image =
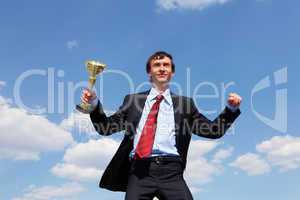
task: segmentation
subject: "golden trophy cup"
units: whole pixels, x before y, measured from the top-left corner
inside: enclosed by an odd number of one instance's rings
[[[91,60],[87,61],[86,62],[86,68],[89,74],[89,78],[88,85],[87,89],[91,91],[92,91],[93,87],[95,84],[96,80],[96,76],[102,72],[106,67],[106,65],[97,61]],[[92,105],[87,103],[82,102],[78,105],[76,105],[76,109],[81,112],[87,114],[92,112]]]

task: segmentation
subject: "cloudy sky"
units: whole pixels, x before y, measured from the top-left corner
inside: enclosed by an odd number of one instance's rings
[[[98,78],[95,89],[109,115],[117,110],[126,94],[145,90],[149,88],[148,78],[145,72],[145,61],[152,52],[163,49],[173,55],[176,65],[176,74],[170,86],[173,92],[183,95],[193,97],[199,110],[212,120],[224,107],[226,96],[231,92],[237,92],[243,97],[242,114],[228,133],[220,140],[210,140],[193,136],[190,148],[185,178],[193,193],[195,199],[252,200],[299,200],[300,161],[299,104],[300,97],[298,83],[300,61],[298,57],[300,45],[299,2],[288,0],[284,1],[268,0],[181,0],[124,1],[106,0],[72,1],[40,1],[36,0],[20,1],[11,0],[1,2],[0,33],[0,186],[0,200],[70,200],[123,199],[125,193],[116,193],[98,188],[98,182],[105,168],[119,145],[123,133],[118,133],[110,137],[101,137],[96,134],[87,116],[73,110],[79,100],[81,88],[87,85],[88,76],[83,63],[89,59],[96,59],[106,63],[108,67]]]

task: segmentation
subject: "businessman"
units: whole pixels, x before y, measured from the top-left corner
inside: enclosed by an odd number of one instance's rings
[[[84,90],[81,97],[82,101],[93,104],[95,108],[90,115],[91,120],[96,130],[100,135],[107,136],[120,131],[125,131],[124,137],[117,151],[104,172],[99,185],[103,188],[114,191],[125,191],[125,200],[152,200],[155,195],[161,200],[189,200],[193,199],[192,195],[183,177],[183,173],[186,166],[187,154],[192,134],[211,139],[218,139],[224,135],[226,131],[240,114],[240,109],[241,97],[235,93],[230,93],[227,101],[227,105],[217,118],[211,121],[198,111],[192,98],[177,95],[170,91],[169,84],[175,73],[175,65],[172,57],[168,52],[159,51],[150,56],[146,64],[146,71],[152,86],[150,90],[139,93],[126,95],[122,104],[117,112],[110,116],[106,116],[101,103],[96,96],[94,91]]]

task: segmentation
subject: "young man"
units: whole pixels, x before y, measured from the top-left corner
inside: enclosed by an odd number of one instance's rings
[[[171,55],[165,52],[155,52],[148,60],[146,66],[146,71],[149,76],[152,87],[150,90],[135,94],[130,94],[125,96],[123,104],[116,113],[108,117],[104,114],[101,102],[97,98],[94,92],[83,90],[82,101],[94,104],[95,108],[90,116],[94,126],[100,135],[109,135],[120,131],[125,130],[125,135],[116,153],[103,174],[100,183],[100,187],[115,191],[126,191],[125,200],[132,200],[147,199],[152,200],[155,195],[161,200],[188,200],[193,199],[192,195],[183,178],[183,172],[186,166],[186,159],[192,133],[204,137],[214,139],[221,138],[240,113],[239,106],[241,102],[241,97],[234,93],[229,94],[228,100],[228,104],[223,111],[216,119],[212,121],[208,119],[198,111],[192,98],[177,95],[171,92],[169,88],[169,83],[175,72],[175,66]]]

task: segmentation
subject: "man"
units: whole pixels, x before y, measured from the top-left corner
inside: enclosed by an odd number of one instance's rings
[[[97,98],[94,92],[83,90],[82,101],[93,104],[95,108],[90,116],[94,126],[100,135],[109,135],[120,131],[125,130],[125,135],[116,153],[103,174],[100,183],[100,187],[115,191],[126,191],[125,200],[151,199],[155,196],[162,200],[188,200],[193,199],[192,195],[183,178],[183,172],[186,166],[186,159],[192,133],[204,137],[214,139],[221,138],[240,113],[239,106],[241,102],[241,97],[234,93],[229,94],[228,100],[228,104],[221,114],[213,121],[208,119],[198,111],[192,98],[177,95],[171,92],[169,88],[169,83],[175,72],[175,66],[171,55],[165,52],[160,51],[153,54],[148,60],[146,66],[146,71],[149,76],[152,87],[150,90],[135,94],[126,95],[122,105],[116,113],[108,117],[104,113],[101,102]]]

